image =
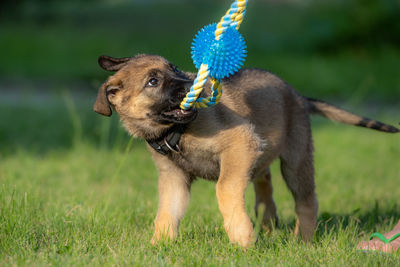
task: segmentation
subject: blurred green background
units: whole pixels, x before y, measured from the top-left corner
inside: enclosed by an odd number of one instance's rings
[[[193,35],[204,25],[217,21],[231,4],[230,0],[204,1],[101,0],[73,0],[69,1],[43,0],[3,0],[0,5],[0,48],[1,52],[0,77],[3,89],[11,84],[20,87],[27,83],[38,89],[56,90],[64,86],[72,86],[71,89],[91,91],[107,76],[97,65],[97,57],[102,54],[117,56],[131,56],[141,53],[153,53],[162,55],[184,69],[195,71],[190,56],[190,46]],[[400,79],[398,72],[400,53],[400,1],[396,0],[294,0],[290,1],[278,0],[273,1],[251,0],[248,5],[248,11],[241,30],[248,44],[248,58],[245,66],[269,69],[290,83],[303,94],[317,97],[347,100],[355,96],[361,100],[375,100],[395,102],[400,95]]]
[[[0,4],[0,93],[0,144],[3,153],[22,147],[26,149],[44,149],[70,146],[78,134],[93,142],[109,143],[115,138],[116,118],[112,118],[111,126],[91,110],[99,85],[111,74],[99,68],[96,58],[103,54],[119,57],[133,56],[140,53],[160,54],[179,66],[182,70],[196,71],[190,57],[191,41],[196,32],[205,25],[217,21],[231,4],[230,0],[167,1],[155,0],[72,0],[68,1],[44,0],[3,0]],[[400,85],[399,65],[400,59],[400,0],[331,0],[327,1],[309,0],[251,0],[248,4],[248,11],[241,29],[248,46],[248,56],[245,66],[268,69],[290,83],[300,94],[326,100],[373,117],[382,109],[391,113],[399,109]]]
[[[98,123],[103,120],[91,111],[97,89],[109,74],[98,67],[96,58],[103,54],[119,57],[133,56],[140,53],[161,54],[184,70],[196,71],[190,57],[190,49],[192,38],[203,25],[218,21],[230,4],[230,0],[218,1],[204,0],[200,1],[104,0],[72,0],[68,1],[34,0],[3,0],[0,4],[0,93],[1,114],[0,119],[0,144],[3,152],[13,150],[17,147],[45,149],[55,146],[69,147],[78,133],[95,142],[107,142],[104,138],[112,139],[113,134],[101,134],[108,127]],[[270,70],[294,86],[301,94],[330,101],[355,111],[359,110],[369,116],[377,116],[379,110],[397,111],[399,107],[400,87],[399,63],[400,59],[400,0],[291,0],[250,0],[248,6],[248,11],[241,30],[248,44],[248,57],[244,67],[256,67]]]
[[[117,134],[124,140],[127,135],[119,130],[116,115],[110,121],[92,112],[92,105],[99,86],[110,74],[100,68],[97,63],[98,56],[105,54],[117,57],[133,56],[140,53],[160,54],[179,66],[182,70],[196,71],[190,57],[191,41],[196,32],[205,25],[217,21],[231,4],[230,0],[217,1],[107,0],[73,0],[69,1],[33,0],[3,0],[0,4],[0,93],[0,145],[4,154],[19,148],[34,150],[44,150],[60,147],[68,148],[78,136],[96,144],[112,145]],[[371,117],[379,116],[380,111],[392,114],[395,121],[399,109],[400,85],[399,65],[400,59],[400,0],[331,0],[327,1],[309,0],[251,0],[248,4],[248,11],[241,29],[248,46],[248,56],[245,66],[268,69],[290,83],[300,94],[323,99]]]

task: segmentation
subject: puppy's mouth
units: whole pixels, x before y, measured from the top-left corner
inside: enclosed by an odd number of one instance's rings
[[[178,82],[170,87],[177,89],[172,90],[172,94],[170,96],[167,101],[163,102],[167,105],[163,107],[165,108],[161,108],[160,117],[163,122],[172,123],[182,124],[186,124],[194,120],[197,116],[197,111],[194,107],[188,110],[184,110],[180,108],[180,104],[190,90],[190,86],[192,85],[193,81],[185,77],[181,78],[175,78],[174,82]]]
[[[161,118],[166,121],[180,124],[184,124],[188,123],[192,121],[196,118],[197,114],[197,110],[193,108],[189,110],[183,110],[178,107],[172,109],[167,111],[163,111],[161,114]]]

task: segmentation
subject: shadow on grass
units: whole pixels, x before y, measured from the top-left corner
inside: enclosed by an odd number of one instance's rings
[[[400,210],[397,204],[381,206],[377,200],[374,206],[365,210],[357,209],[348,214],[342,214],[323,212],[318,217],[316,233],[314,239],[315,242],[319,242],[325,239],[338,239],[340,235],[344,235],[351,239],[361,240],[366,235],[368,236],[372,233],[383,229],[390,230],[400,219]],[[290,221],[280,222],[276,229],[287,233],[278,237],[283,243],[289,243],[292,238],[296,224],[296,219],[292,218]],[[262,228],[258,234],[260,240],[257,242],[265,242],[265,236],[270,233]]]
[[[340,232],[356,231],[355,236],[360,236],[364,233],[368,234],[377,231],[378,228],[389,228],[397,223],[400,218],[400,210],[397,204],[381,205],[376,201],[374,206],[373,206],[368,209],[361,209],[359,208],[348,214],[343,214],[323,212],[319,215],[317,223],[316,238],[318,240],[330,235],[335,235]],[[294,229],[297,221],[293,218],[291,221],[285,224],[282,224],[277,228],[282,229]]]
[[[378,226],[388,226],[396,224],[400,217],[400,210],[397,204],[381,206],[377,200],[374,206],[366,210],[358,208],[349,214],[338,214],[326,212],[321,213],[318,219],[318,225],[317,232],[318,236],[323,236],[327,234],[333,230],[344,230],[348,228],[352,228],[355,226],[361,231],[371,232],[376,231]]]

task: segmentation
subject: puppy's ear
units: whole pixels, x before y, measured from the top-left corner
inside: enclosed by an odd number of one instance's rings
[[[112,111],[109,104],[106,94],[106,84],[104,83],[99,90],[96,100],[93,107],[94,111],[98,113],[106,116],[110,116],[112,115]]]
[[[123,67],[131,58],[128,57],[124,58],[115,58],[103,55],[98,58],[98,62],[100,66],[101,67],[105,70],[110,71],[117,71]]]

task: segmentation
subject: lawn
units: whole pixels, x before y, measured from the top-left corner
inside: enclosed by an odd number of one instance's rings
[[[0,137],[4,140],[0,159],[0,265],[48,265],[65,266],[88,265],[122,265],[229,266],[233,265],[268,266],[306,266],[319,265],[354,266],[399,265],[400,255],[388,255],[358,252],[355,248],[357,242],[376,230],[383,231],[390,229],[399,218],[400,173],[399,168],[400,144],[397,136],[360,128],[337,124],[321,119],[313,119],[313,128],[315,145],[316,181],[320,207],[317,232],[312,244],[305,244],[293,237],[294,220],[293,201],[283,182],[276,162],[273,166],[274,197],[277,204],[281,225],[271,233],[257,230],[258,240],[255,246],[245,251],[238,247],[230,244],[222,226],[222,217],[218,211],[214,183],[200,180],[194,184],[188,211],[181,224],[179,239],[174,243],[151,246],[149,242],[153,228],[153,221],[157,207],[157,173],[150,156],[142,141],[130,139],[120,126],[116,116],[111,119],[99,116],[90,111],[92,99],[80,97],[79,100],[65,92],[62,96],[52,98],[49,106],[33,104],[33,98],[17,103],[2,103],[0,110]],[[392,110],[374,107],[379,113],[362,109],[357,111],[394,124],[396,120]],[[250,185],[247,192],[247,208],[255,225],[259,229],[253,210],[254,195]]]

